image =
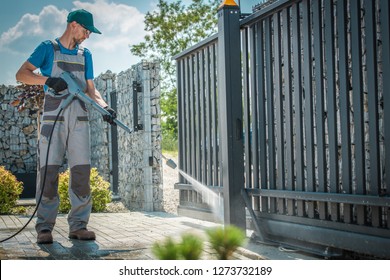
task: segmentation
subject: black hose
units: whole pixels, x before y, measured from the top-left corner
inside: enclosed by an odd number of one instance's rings
[[[46,179],[47,171],[47,167],[48,163],[49,153],[51,142],[53,132],[57,121],[63,109],[64,108],[61,108],[58,113],[54,122],[49,138],[47,152],[45,162],[45,168],[43,180],[41,193],[40,194],[39,199],[36,206],[34,211],[32,215],[27,222],[22,228],[12,235],[2,240],[0,240],[0,243],[4,242],[14,237],[23,231],[31,221],[35,215],[41,202]],[[41,186],[36,186],[39,187]]]

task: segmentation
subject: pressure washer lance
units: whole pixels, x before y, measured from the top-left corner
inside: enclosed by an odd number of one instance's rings
[[[68,89],[70,96],[63,102],[62,107],[65,108],[72,101],[74,97],[76,97],[85,103],[90,105],[100,113],[103,115],[110,115],[110,113],[98,104],[91,98],[82,91],[80,87],[76,82],[73,75],[68,72],[62,72],[61,76],[66,82],[68,85]],[[166,157],[159,151],[155,150],[157,152],[166,160],[166,163],[170,168],[175,169],[177,166],[173,160]],[[115,118],[113,121],[117,125],[129,133],[134,131],[119,120]]]

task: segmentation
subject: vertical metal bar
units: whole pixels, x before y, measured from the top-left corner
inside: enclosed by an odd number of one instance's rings
[[[286,189],[291,191],[295,189],[294,178],[294,161],[293,128],[293,112],[291,90],[292,92],[291,79],[291,43],[290,20],[290,11],[288,7],[282,11],[282,16],[283,28],[282,32],[283,40],[283,56],[284,60],[283,69],[285,100],[285,105],[286,111],[285,115],[286,137]],[[294,215],[295,211],[294,206],[294,201],[289,199],[287,202],[287,215]]]
[[[386,214],[387,212],[386,216],[387,214],[387,228],[390,228],[390,209],[388,206],[386,209]]]
[[[188,65],[187,58],[183,57],[181,60],[182,68],[182,90],[181,92],[183,108],[183,116],[181,117],[182,123],[182,135],[183,139],[188,139],[188,107],[189,109],[188,102],[188,93],[187,95],[188,87]],[[182,162],[181,170],[187,173],[188,167],[188,141],[181,144],[182,150],[182,156],[179,160],[179,162]],[[184,200],[185,194],[184,190],[180,192],[180,205],[182,204],[182,200]],[[184,177],[180,175],[179,178],[179,182],[186,183],[186,181]]]
[[[268,189],[268,179],[267,156],[267,146],[266,125],[265,88],[265,69],[264,46],[264,26],[263,28],[264,21],[260,21],[257,25],[257,57],[257,83],[258,101],[259,123],[259,147],[260,169],[260,178],[261,182],[260,189]],[[268,199],[267,197],[261,197],[261,210],[264,212],[268,212],[269,208]]]
[[[303,23],[303,55],[304,69],[303,74],[305,106],[305,127],[306,149],[306,172],[307,176],[306,185],[306,191],[314,191],[315,164],[314,159],[314,135],[313,114],[312,79],[312,70],[311,39],[312,34],[311,31],[310,4],[308,0],[303,0],[302,5],[303,15],[302,19]],[[307,202],[307,213],[310,218],[314,217],[314,202]]]
[[[335,68],[334,34],[333,20],[334,16],[333,11],[333,1],[324,1],[325,17],[325,44],[327,87],[327,108],[328,128],[329,150],[330,187],[330,191],[335,193],[339,192],[338,188],[339,184],[338,151],[337,111],[336,98]],[[331,218],[334,222],[339,220],[339,211],[338,204],[335,203],[331,203]]]
[[[191,202],[194,207],[197,207],[198,197],[198,192],[194,190],[190,192],[192,193],[191,199]]]
[[[351,17],[351,47],[352,65],[352,77],[353,99],[353,113],[355,148],[355,156],[356,194],[365,194],[366,186],[365,154],[364,139],[364,118],[363,103],[362,72],[361,74],[362,65],[361,56],[362,58],[361,37],[360,38],[361,30],[361,23],[360,18],[361,14],[360,9],[360,0],[350,1]],[[365,224],[366,218],[365,206],[356,206],[357,223],[361,225]]]
[[[190,126],[191,132],[189,140],[191,144],[190,145],[191,152],[190,156],[191,164],[190,176],[196,178],[196,136],[195,127],[196,115],[195,110],[196,106],[195,99],[195,75],[194,71],[195,71],[194,67],[195,67],[194,55],[190,54],[190,70],[189,74],[190,88],[189,95],[190,93]],[[191,193],[192,195],[192,191],[190,191]]]
[[[185,73],[186,85],[185,97],[186,99],[186,137],[187,141],[186,142],[186,169],[185,171],[187,174],[191,174],[192,155],[191,134],[191,96],[191,68],[192,70],[191,63],[191,56],[189,56],[185,58],[185,67],[186,75]]]
[[[177,90],[178,114],[178,122],[179,154],[179,170],[185,170],[186,163],[185,152],[185,148],[184,144],[183,139],[185,139],[185,123],[186,117],[185,119],[186,110],[185,105],[186,107],[185,100],[185,92],[186,86],[185,81],[185,76],[186,70],[185,65],[185,59],[181,58],[183,59],[176,60]],[[179,206],[182,205],[184,198],[184,191],[179,189]],[[179,172],[179,182],[184,183],[184,178]]]
[[[197,81],[196,100],[197,98],[196,105],[197,127],[196,126],[197,136],[197,176],[196,178],[198,182],[203,182],[202,171],[202,105],[201,101],[202,91],[202,83],[203,83],[201,75],[202,62],[201,59],[201,50],[196,51],[196,61],[197,65],[196,69]],[[207,198],[203,198],[203,192],[198,192],[197,190],[196,194],[197,198],[196,203],[198,204],[202,203],[202,200]]]
[[[206,111],[205,96],[205,84],[204,86],[205,80],[204,69],[205,65],[204,54],[204,49],[199,50],[199,79],[200,85],[199,89],[200,95],[200,104],[199,108],[200,112],[199,112],[201,124],[200,125],[200,136],[201,140],[200,145],[201,155],[199,159],[200,163],[200,182],[206,185],[206,154],[207,150],[206,135],[206,119],[205,115]]]
[[[119,176],[119,171],[118,164],[119,160],[118,156],[118,127],[116,126],[111,126],[111,135],[112,157],[112,192],[117,195],[118,194]],[[110,103],[112,109],[113,107],[113,110],[117,111],[117,94],[116,90],[114,90],[110,92]]]
[[[342,167],[342,192],[350,194],[352,193],[352,185],[351,181],[352,177],[351,172],[351,144],[350,121],[350,111],[349,90],[348,59],[348,43],[346,26],[348,18],[347,15],[347,0],[338,0],[337,5],[337,18],[338,20],[337,25],[338,33],[339,61],[339,87],[340,109],[340,116],[341,126],[340,124],[341,131]],[[352,223],[352,206],[349,204],[344,204],[343,213],[345,223]]]
[[[246,28],[241,31],[242,68],[243,86],[243,98],[244,102],[243,106],[244,136],[244,150],[245,158],[244,163],[245,169],[245,188],[252,188],[252,176],[251,172],[252,168],[251,156],[251,151],[250,147],[251,143],[250,138],[251,140],[250,111],[250,100],[249,93],[250,95],[249,86],[249,68],[248,37],[248,29]]]
[[[176,59],[176,65],[177,87],[177,96],[178,118],[178,158],[179,156],[178,168],[183,171],[183,146],[182,148],[183,142],[182,143],[183,136],[182,138],[183,128],[182,117],[184,113],[183,106],[182,89],[183,91],[183,78],[182,63],[182,59],[178,59],[177,61]],[[181,178],[181,176],[179,173],[179,178]],[[181,179],[179,179],[180,183]]]
[[[195,108],[194,112],[195,134],[195,144],[194,142],[196,152],[195,159],[196,168],[195,171],[195,176],[194,178],[199,181],[201,181],[200,154],[201,137],[200,128],[201,124],[200,107],[200,81],[199,72],[200,74],[199,67],[200,69],[199,62],[199,51],[197,51],[194,56],[195,61],[194,76],[195,82],[194,80],[195,85],[194,92],[195,101],[194,102]]]
[[[382,47],[382,76],[383,81],[382,85],[383,97],[383,104],[384,108],[390,108],[390,95],[388,94],[390,91],[390,73],[390,21],[389,17],[390,11],[390,6],[389,1],[382,0],[384,1],[380,1],[380,17],[381,25]],[[384,110],[384,129],[385,163],[385,174],[390,174],[390,113],[388,110]],[[390,207],[386,208],[387,218],[387,228],[390,228]],[[385,184],[388,191],[390,184],[390,176],[385,176]]]
[[[267,97],[266,104],[267,102],[268,136],[268,151],[269,173],[269,189],[275,189],[276,185],[276,179],[275,170],[276,166],[275,159],[275,136],[274,126],[275,122],[274,117],[274,83],[273,79],[274,75],[272,57],[273,59],[272,44],[272,18],[268,17],[265,21],[265,42],[266,64],[265,62],[266,70],[266,91]],[[275,213],[276,209],[275,198],[270,198],[270,209],[271,213]]]
[[[377,71],[377,54],[376,23],[377,25],[375,14],[375,1],[364,1],[365,9],[366,37],[366,53],[367,57],[366,61],[367,67],[367,79],[368,101],[369,131],[369,147],[370,167],[369,171],[370,177],[370,195],[379,195],[380,177],[380,167],[379,144],[378,140],[379,138],[378,104],[378,94]],[[380,226],[380,207],[371,207],[371,216],[372,224],[375,228]]]
[[[285,169],[284,165],[285,161],[284,152],[284,117],[283,96],[282,87],[283,89],[282,75],[281,64],[282,66],[281,41],[281,29],[280,14],[276,12],[273,17],[274,43],[274,49],[275,51],[274,56],[275,70],[274,74],[275,98],[276,130],[277,139],[276,140],[277,167],[276,179],[276,189],[283,190],[285,185]],[[284,199],[277,198],[277,212],[281,214],[285,213]]]
[[[133,112],[133,127],[134,129],[138,129],[139,120],[138,109],[138,92],[137,88],[138,86],[138,82],[135,80],[134,80],[132,85],[133,91],[132,90],[133,96],[132,94]]]
[[[199,66],[198,53],[194,51],[193,56],[193,85],[194,83],[193,92],[193,137],[194,153],[193,158],[194,162],[193,171],[193,178],[199,181],[199,126],[200,126],[198,113],[199,101],[199,75],[198,68]],[[192,202],[196,202],[196,195],[197,193],[194,189],[192,192]]]
[[[220,178],[219,173],[219,154],[218,131],[218,121],[217,117],[218,113],[217,105],[216,80],[216,58],[217,60],[216,51],[216,46],[212,45],[210,49],[211,61],[210,60],[211,74],[211,84],[210,93],[211,97],[212,119],[212,129],[213,157],[212,161],[213,169],[212,168],[213,176],[213,185],[221,186],[219,178]]]
[[[259,51],[256,47],[256,35],[257,25],[252,25],[249,30],[250,42],[250,47],[249,51],[250,55],[250,73],[251,105],[252,119],[251,123],[252,131],[252,154],[252,166],[253,188],[260,188],[259,175],[259,157],[258,134],[259,133],[258,126],[258,91],[256,87],[256,76],[258,71],[256,67],[258,52]],[[259,198],[253,198],[253,209],[257,211],[260,209]]]
[[[185,158],[185,145],[186,141],[184,141],[185,137],[185,127],[186,105],[184,93],[185,93],[185,66],[184,59],[181,59],[176,62],[177,64],[177,74],[178,78],[177,80],[178,84],[177,88],[178,102],[178,130],[179,144],[178,142],[179,150],[179,155],[178,153],[179,160],[178,164],[180,170],[185,170],[186,159]],[[179,182],[184,182],[184,179],[180,173],[179,176]]]
[[[299,4],[294,4],[292,7],[292,19],[293,41],[293,85],[293,91],[295,110],[294,118],[295,126],[295,145],[296,157],[295,161],[296,165],[296,190],[300,191],[304,191],[304,170],[303,166],[304,162],[303,157],[304,152],[303,149],[303,140],[302,107],[302,88],[301,79],[302,75],[301,70],[302,66],[301,61],[301,41],[300,18],[300,11]],[[304,216],[304,205],[302,201],[297,201],[297,212],[298,216]]]
[[[206,121],[206,135],[205,144],[207,148],[206,170],[207,174],[206,181],[206,185],[208,186],[212,185],[212,133],[211,129],[212,127],[211,118],[212,110],[211,105],[212,107],[211,96],[211,89],[210,91],[211,86],[210,81],[211,81],[210,64],[210,45],[205,50],[205,98],[206,113],[205,117]]]
[[[185,150],[186,156],[186,166],[185,173],[191,174],[192,165],[192,159],[191,152],[192,154],[191,145],[191,111],[192,113],[191,106],[191,72],[192,66],[191,55],[186,57],[185,58],[185,77],[186,81],[185,85],[186,89],[185,88],[186,108],[186,119],[185,117],[186,125],[186,152]],[[185,190],[183,193],[184,200],[187,204],[190,200],[191,191]],[[188,180],[184,182],[189,183]]]
[[[322,9],[321,0],[313,0],[313,33],[314,52],[315,74],[316,100],[316,121],[317,151],[318,177],[318,192],[327,192],[327,186],[326,153],[325,140],[325,126],[324,122],[325,118],[324,105],[324,84],[323,79],[324,75],[323,62],[323,51],[322,46],[323,40],[322,31],[323,33],[322,18]],[[319,219],[326,219],[327,215],[327,207],[325,202],[319,202],[318,205]]]
[[[191,62],[192,66],[191,77],[192,84],[191,97],[191,136],[192,136],[191,140],[192,152],[191,156],[192,164],[191,176],[195,179],[197,179],[197,163],[198,157],[197,126],[197,77],[196,73],[197,69],[197,59],[196,54],[193,53],[191,56]],[[191,189],[191,202],[193,202],[195,198],[195,191]]]

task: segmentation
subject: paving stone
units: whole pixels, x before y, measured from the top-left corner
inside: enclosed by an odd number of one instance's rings
[[[155,241],[162,241],[169,236],[178,239],[185,231],[205,237],[205,229],[221,226],[214,223],[176,216],[162,212],[128,212],[126,213],[92,213],[90,218],[89,229],[95,231],[97,237],[95,241],[69,240],[68,235],[68,227],[66,215],[58,215],[56,225],[53,231],[54,244],[44,244],[40,245],[36,243],[35,217],[31,222],[18,236],[0,244],[0,260],[13,259],[60,260],[148,260],[155,259],[150,249]],[[28,219],[24,216],[2,215],[0,219],[0,239],[6,238],[19,229],[16,225],[23,225]],[[233,257],[238,260],[255,259],[266,259],[261,254],[262,247],[249,241],[245,248],[239,248]],[[215,259],[216,256],[206,241],[202,259]],[[277,259],[292,259],[288,256],[274,253],[278,250],[274,248],[272,256]],[[267,247],[266,252],[270,255],[271,248]],[[302,258],[297,253],[294,258]]]

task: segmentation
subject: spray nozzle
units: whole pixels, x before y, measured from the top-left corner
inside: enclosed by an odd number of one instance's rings
[[[170,159],[166,160],[167,167],[168,166],[173,169],[175,169],[177,166],[175,162],[171,159]]]
[[[169,168],[175,169],[177,166],[175,162],[171,159],[169,159],[161,153],[160,153],[161,155],[166,161],[167,166],[171,167]]]

